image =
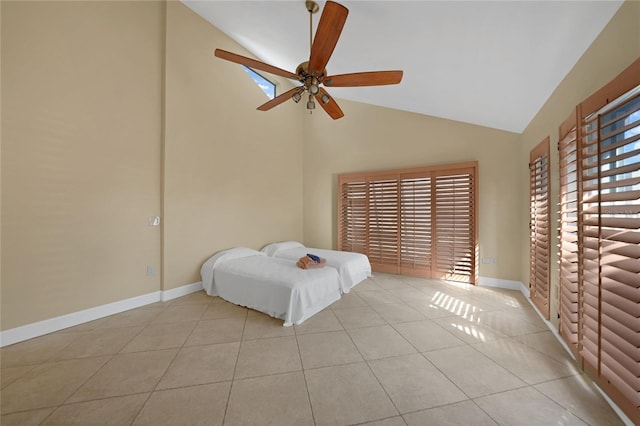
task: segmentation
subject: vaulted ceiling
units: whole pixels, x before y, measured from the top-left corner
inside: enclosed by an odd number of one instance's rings
[[[514,132],[522,132],[554,90],[620,7],[623,1],[341,1],[350,10],[344,29],[327,67],[328,74],[400,69],[404,71],[403,83],[393,86],[338,88],[327,89],[334,97],[486,126]],[[182,1],[186,5],[263,61],[292,72],[309,57],[309,16],[303,0],[289,1]],[[325,1],[318,1],[321,11],[313,16],[314,33]]]

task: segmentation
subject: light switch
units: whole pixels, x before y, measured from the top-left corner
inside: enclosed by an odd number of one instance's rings
[[[148,219],[148,225],[151,226],[159,226],[160,224],[160,217],[158,216],[149,216]]]

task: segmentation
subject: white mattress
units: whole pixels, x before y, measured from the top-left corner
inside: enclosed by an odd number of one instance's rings
[[[261,252],[272,257],[286,259],[295,261],[309,253],[314,254],[326,259],[327,265],[337,270],[340,278],[340,286],[343,293],[347,293],[356,285],[372,275],[371,266],[369,261],[366,255],[358,253],[312,248],[306,247],[299,242],[291,241],[286,242],[272,243],[262,248]]]
[[[269,257],[260,252],[245,248],[235,248],[218,253],[205,262],[201,269],[203,286],[209,295],[217,295],[232,303],[251,308],[284,320],[284,326],[301,323],[340,298],[341,294],[338,273],[334,268],[325,268],[306,270],[300,269],[290,260]]]

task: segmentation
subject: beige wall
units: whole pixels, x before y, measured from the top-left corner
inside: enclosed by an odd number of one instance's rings
[[[363,104],[339,100],[346,117],[334,122],[320,111],[308,119],[310,137],[304,141],[304,240],[307,245],[328,248],[337,248],[337,175],[341,173],[443,164],[475,160],[479,161],[479,258],[496,258],[497,264],[480,264],[479,276],[513,280],[520,280],[519,260],[521,247],[518,234],[518,184],[520,164],[513,160],[519,156],[519,135],[499,130]]]
[[[268,99],[238,67],[213,57],[214,47],[243,52],[234,43],[179,2],[2,2],[2,247],[2,330],[161,290],[198,282],[201,262],[220,249],[240,245],[258,248],[273,240],[302,238],[302,156],[303,122],[291,116],[303,118],[303,111],[286,104],[266,114],[254,110]],[[163,228],[147,226],[147,216],[162,215]],[[147,276],[147,264],[156,267],[157,275]],[[288,90],[288,83],[281,82],[280,89]]]
[[[214,57],[213,52],[217,47],[249,56],[222,33],[180,3],[170,1],[167,12],[166,121],[164,180],[164,290],[200,281],[199,270],[202,263],[216,251],[239,245],[258,249],[269,242],[290,239],[302,240],[302,169],[303,111],[290,101],[268,112],[256,111],[256,107],[269,100],[240,66]],[[291,87],[281,83],[279,90],[287,90]]]
[[[545,136],[550,136],[551,168],[551,197],[552,203],[551,224],[557,223],[558,217],[557,205],[552,201],[558,199],[558,156],[557,147],[559,126],[574,110],[576,105],[614,78],[640,56],[640,1],[626,1],[617,13],[557,88],[522,134],[522,142],[519,162],[524,165],[529,159],[529,153]],[[524,283],[529,284],[529,257],[527,225],[528,221],[528,171],[523,167],[520,171],[520,191],[519,202],[521,214],[519,229],[519,239],[522,253],[520,274]],[[552,253],[551,258],[551,320],[557,322],[558,273],[557,264],[557,233],[551,232]]]
[[[161,89],[164,7],[161,3],[139,2],[12,2],[2,1],[2,266],[2,330],[155,291],[159,288],[159,275],[146,277],[146,265],[160,266],[160,229],[147,226],[147,216],[160,214]]]

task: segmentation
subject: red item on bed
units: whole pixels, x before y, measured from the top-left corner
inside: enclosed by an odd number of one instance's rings
[[[319,263],[314,262],[312,259],[307,256],[304,256],[297,261],[297,266],[303,269],[307,269],[320,268],[325,266],[326,264],[326,259],[322,258],[321,258]]]

